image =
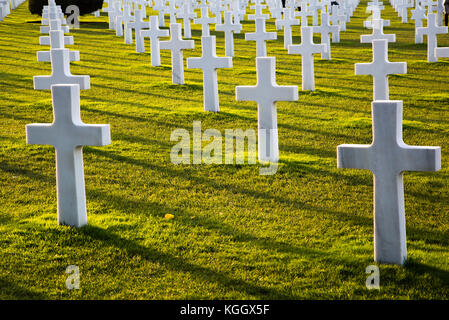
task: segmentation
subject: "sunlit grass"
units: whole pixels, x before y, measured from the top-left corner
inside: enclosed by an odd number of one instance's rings
[[[162,68],[150,67],[150,53],[139,54],[107,27],[107,17],[81,17],[81,29],[72,31],[76,44],[69,48],[80,51],[81,61],[70,64],[72,73],[90,75],[92,88],[81,92],[82,119],[87,123],[111,125],[112,145],[83,148],[89,225],[80,229],[58,226],[56,220],[55,157],[53,147],[25,145],[25,124],[53,121],[50,92],[33,90],[32,76],[50,74],[50,64],[36,61],[36,51],[47,49],[39,45],[39,17],[30,15],[25,2],[0,25],[0,298],[55,299],[176,299],[188,298],[213,299],[332,299],[449,298],[449,196],[448,145],[449,59],[430,64],[426,62],[426,44],[414,45],[413,24],[403,24],[388,4],[382,15],[393,23],[384,33],[396,33],[397,42],[390,44],[390,61],[407,61],[408,74],[390,78],[390,99],[404,100],[404,141],[410,145],[442,146],[442,170],[436,173],[406,173],[404,178],[409,262],[405,267],[381,266],[381,291],[368,291],[365,286],[365,268],[373,263],[372,176],[368,171],[336,169],[336,146],[342,143],[371,143],[372,79],[368,76],[354,76],[354,63],[372,61],[370,44],[360,44],[359,36],[371,31],[363,29],[366,1],[362,1],[339,44],[332,44],[332,61],[315,58],[316,92],[299,92],[298,102],[278,102],[280,161],[278,174],[271,176],[259,176],[260,165],[174,165],[170,162],[171,132],[178,128],[192,129],[193,121],[202,121],[202,129],[257,129],[257,108],[254,102],[236,102],[234,86],[256,84],[255,43],[244,39],[243,33],[235,37],[234,69],[219,69],[220,113],[203,112],[202,77],[200,70],[185,70],[186,85],[171,84],[170,52],[161,50]],[[277,40],[267,42],[268,55],[276,56],[278,85],[301,85],[300,57],[288,55],[280,31]],[[73,264],[79,266],[81,273],[81,290],[67,290],[65,268]],[[196,49],[183,52],[185,57],[200,56],[200,27],[192,25]],[[217,37],[217,55],[224,56],[224,37],[212,31]],[[449,46],[449,35],[438,37],[439,46]],[[244,32],[253,32],[254,22],[244,22]],[[299,27],[293,27],[294,42],[299,43]],[[267,31],[275,31],[274,20],[267,22]]]

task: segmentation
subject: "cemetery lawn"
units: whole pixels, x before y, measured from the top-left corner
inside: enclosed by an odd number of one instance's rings
[[[192,121],[201,121],[202,130],[213,128],[224,134],[225,129],[257,130],[257,105],[253,102],[236,102],[235,85],[255,85],[255,42],[245,42],[243,33],[236,35],[234,69],[219,69],[220,113],[204,112],[202,104],[202,75],[199,69],[185,70],[186,85],[172,85],[171,79],[170,52],[161,51],[162,67],[150,67],[150,53],[139,54],[107,27],[107,15],[81,17],[81,29],[72,31],[76,44],[69,48],[80,51],[81,61],[70,64],[72,74],[91,75],[91,89],[81,92],[81,112],[84,123],[111,125],[112,144],[105,147],[84,147],[84,156],[88,226],[78,229],[57,225],[54,147],[26,145],[25,124],[52,122],[51,92],[33,90],[33,76],[50,74],[50,63],[36,62],[36,51],[49,48],[39,46],[40,17],[29,14],[26,2],[0,23],[0,299],[449,299],[449,58],[436,63],[426,63],[426,44],[414,44],[414,29],[412,23],[402,24],[389,4],[381,15],[391,20],[392,26],[385,28],[385,33],[397,33],[397,42],[389,45],[389,61],[407,61],[408,74],[390,77],[390,99],[404,101],[404,141],[409,145],[442,146],[442,170],[438,172],[406,172],[404,178],[408,255],[406,267],[380,265],[380,290],[367,290],[365,268],[373,264],[373,177],[369,171],[336,169],[336,146],[343,143],[370,144],[371,138],[372,78],[354,75],[354,63],[372,61],[371,45],[359,43],[359,36],[370,32],[362,27],[367,0],[362,0],[338,44],[332,44],[332,61],[324,61],[315,55],[316,92],[299,92],[298,102],[278,102],[280,161],[278,172],[272,176],[259,176],[261,164],[227,165],[175,165],[170,162],[170,150],[177,143],[169,140],[172,130],[183,128],[192,133]],[[278,40],[267,43],[268,56],[276,56],[278,85],[301,85],[299,55],[288,55],[279,31]],[[65,270],[70,264],[80,267],[80,290],[67,290]],[[192,25],[196,50],[183,52],[185,57],[200,56],[200,26]],[[217,37],[217,55],[224,56],[224,36],[211,30]],[[449,46],[449,34],[438,37],[439,46]],[[254,32],[254,22],[244,21],[243,32]],[[299,43],[298,26],[293,29],[294,43]],[[274,21],[270,18],[266,30],[275,31]]]

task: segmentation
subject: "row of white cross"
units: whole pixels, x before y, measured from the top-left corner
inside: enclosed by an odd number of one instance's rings
[[[427,38],[427,62],[437,62],[439,58],[449,58],[449,48],[437,48],[437,35],[442,34],[447,34],[449,29],[445,26],[442,26],[443,22],[442,20],[444,9],[444,0],[417,0],[413,1],[407,0],[390,0],[391,4],[401,19],[402,23],[408,23],[408,9],[411,9],[411,19],[414,20],[415,28],[415,43],[419,44],[424,42],[423,38],[424,34]],[[423,20],[427,20],[427,26],[423,28]]]
[[[79,96],[79,90],[85,90],[90,88],[90,76],[78,75],[72,75],[70,71],[70,61],[79,61],[80,57],[79,52],[66,49],[64,45],[70,45],[74,43],[73,36],[64,36],[64,32],[69,32],[68,26],[62,25],[66,22],[60,7],[55,5],[54,1],[50,1],[48,6],[44,8],[41,32],[50,34],[40,37],[40,45],[50,45],[50,51],[41,51],[37,53],[38,61],[50,61],[52,68],[51,76],[34,76],[34,89],[39,90],[52,89],[56,123],[59,106],[64,105],[79,109]],[[284,100],[297,100],[297,86],[283,87],[277,86],[275,82],[275,63],[274,58],[257,59],[258,84],[253,87],[237,87],[237,100],[249,100],[257,101],[259,105],[259,135],[260,141],[259,160],[278,161],[277,121],[274,102]],[[64,162],[58,161],[58,193],[59,205],[58,215],[60,223],[80,226],[86,222],[85,205],[84,192],[84,180],[82,176],[82,165],[71,168],[64,166]],[[204,103],[206,110],[218,111],[218,91],[216,69],[226,67],[232,67],[232,57],[216,57],[215,46],[215,36],[202,36],[202,47],[203,55],[199,58],[189,58],[187,62],[188,68],[199,68],[203,70],[204,84]],[[181,34],[181,26],[175,22],[170,28],[172,38],[168,41],[152,41],[152,56],[159,51],[157,47],[172,50],[173,81],[177,83],[183,83],[183,72],[178,72],[183,69],[182,49],[193,48],[194,44],[192,40],[183,40]],[[55,146],[58,155],[58,149],[65,150],[62,145],[71,145],[70,137],[62,135],[54,135],[55,141],[49,141],[49,136],[39,132],[41,126],[29,125],[27,134],[29,143],[40,143],[44,141]],[[304,50],[305,45],[312,44],[311,27],[303,27],[303,41],[301,45],[289,46],[289,50],[303,55],[306,62],[311,59]],[[151,30],[140,30],[145,35],[154,36],[154,31],[158,31],[159,35],[168,36],[168,31],[158,29],[158,16],[150,17]],[[76,197],[80,201],[63,201],[71,198],[69,193],[65,192],[64,185],[76,184]],[[64,95],[58,95],[57,91],[68,90],[66,97],[68,101],[63,100]],[[81,149],[72,150],[81,160]],[[136,11],[137,20],[133,22],[140,21],[142,11]],[[97,141],[109,140],[96,137]],[[310,67],[308,63],[304,63],[305,68]],[[70,207],[67,203],[71,203],[75,207]],[[266,21],[259,18],[255,21]],[[66,117],[62,119],[70,119],[70,115]]]
[[[403,142],[402,133],[402,101],[395,101],[389,100],[388,87],[388,74],[406,74],[406,62],[388,62],[388,42],[395,42],[394,35],[383,35],[383,26],[385,21],[380,18],[380,13],[383,8],[382,3],[377,1],[368,4],[369,11],[376,12],[375,18],[370,21],[374,33],[370,36],[361,36],[361,42],[372,42],[373,52],[373,63],[359,63],[355,65],[355,74],[367,74],[373,76],[374,98],[372,105],[372,122],[373,142],[369,145],[338,145],[337,150],[337,166],[341,168],[364,169],[370,170],[374,176],[374,255],[375,261],[381,263],[404,264],[407,258],[403,176],[403,171],[438,171],[441,167],[441,152],[440,147],[420,147],[407,145]],[[429,22],[436,15],[428,14]]]
[[[246,5],[243,10],[239,10],[236,14],[235,9],[223,10],[224,16],[224,23],[222,23],[222,15],[220,10],[215,17],[209,16],[209,11],[213,12],[213,6],[200,5],[201,11],[201,18],[196,19],[196,14],[192,9],[193,5],[191,1],[184,1],[181,9],[178,9],[174,6],[169,6],[165,12],[163,6],[164,1],[160,2],[156,1],[152,9],[158,11],[158,15],[159,27],[163,27],[165,13],[170,13],[170,24],[176,23],[178,18],[184,20],[184,38],[191,38],[191,31],[190,24],[191,20],[202,26],[202,36],[210,36],[210,25],[216,23],[216,31],[225,31],[226,56],[233,56],[233,43],[232,39],[233,33],[237,33],[241,31],[241,26],[240,22],[246,11]],[[141,9],[139,5],[134,6],[135,15],[131,14],[133,6],[127,2],[123,2],[119,0],[113,2],[111,7],[103,9],[108,12],[110,29],[115,29],[118,36],[123,36],[123,27],[125,30],[125,43],[132,43],[132,29],[135,29],[136,39],[136,48],[137,52],[143,52],[141,29],[149,28],[148,23],[141,20],[147,15],[145,9],[147,5],[143,5]],[[326,13],[328,5],[323,3],[321,6],[305,6],[306,9],[297,12],[294,5],[287,5],[287,7],[278,11],[280,4],[280,0],[271,0],[272,5],[267,6],[273,18],[276,18],[276,25],[278,30],[284,29],[285,39],[285,49],[291,42],[291,25],[297,25],[308,26],[307,17],[312,14],[313,20],[313,25],[319,28],[317,19],[319,8],[322,13]],[[337,14],[344,8],[335,9],[333,14],[325,17],[325,21],[320,25],[325,26],[331,22],[333,27],[331,31],[333,35],[333,42],[339,42],[339,30],[344,31],[346,23],[350,18],[344,14]],[[260,0],[256,0],[256,5],[252,7],[256,13],[249,15],[250,20],[256,20],[261,19],[265,20],[269,18],[269,14],[261,13],[266,6],[261,4]],[[265,34],[264,23],[258,22],[256,32],[254,36]],[[353,1],[354,7],[348,7],[351,9],[343,11],[352,13],[357,3]],[[322,33],[321,29],[315,29],[314,32]],[[269,35],[267,40],[273,40]],[[295,19],[299,15],[301,20]],[[240,6],[230,6],[236,8]],[[215,0],[218,2],[222,0]]]
[[[16,9],[21,4],[27,0],[0,0],[0,22],[9,15],[10,15],[12,10]]]
[[[50,45],[50,51],[39,51],[37,55],[38,61],[51,61],[52,71],[51,76],[34,76],[34,89],[39,90],[51,89],[53,106],[54,120],[52,124],[30,124],[26,126],[27,144],[35,144],[52,145],[56,151],[57,191],[57,197],[58,223],[79,227],[87,224],[83,161],[82,146],[102,146],[110,144],[110,130],[109,125],[99,125],[83,124],[80,115],[80,89],[90,89],[90,76],[75,76],[70,73],[70,61],[80,61],[79,51],[72,51],[65,49],[65,45],[74,44],[73,37],[63,35],[70,30],[64,25],[66,21],[60,7],[56,5],[54,0],[49,0],[49,5],[43,8],[41,32],[50,35],[40,37],[40,45]]]
[[[125,30],[129,30],[129,41],[126,40],[127,36],[125,31],[125,42],[132,43],[132,29],[135,29],[136,36],[137,52],[144,48],[139,39],[147,36],[151,37],[152,51],[152,66],[160,66],[160,54],[159,49],[166,49],[171,50],[172,62],[172,83],[184,84],[183,55],[183,50],[194,48],[194,41],[182,39],[180,24],[176,23],[176,18],[170,25],[170,41],[159,41],[159,37],[168,36],[168,31],[159,29],[158,22],[162,20],[164,15],[150,16],[150,30],[141,30],[148,27],[148,22],[142,22],[146,10],[138,10],[139,6],[135,6],[135,16],[131,14],[132,5],[124,3],[122,15],[118,15],[122,6],[120,1],[115,1],[112,9],[106,10],[110,14],[115,11],[114,18],[109,20],[116,30],[121,30],[117,35],[122,35],[122,23],[125,23]],[[256,64],[258,81],[258,85],[254,87],[236,87],[236,100],[257,100],[259,108],[259,161],[279,161],[277,130],[277,119],[275,107],[275,101],[288,101],[297,99],[297,94],[292,93],[286,96],[278,94],[278,89],[285,93],[284,88],[276,85],[275,78],[275,62],[273,58],[268,59],[258,59]],[[202,18],[193,20],[202,26],[202,56],[198,58],[187,58],[187,68],[198,68],[203,70],[203,85],[204,107],[206,111],[219,112],[217,69],[232,67],[233,45],[233,37],[227,37],[226,46],[228,57],[216,57],[216,41],[214,36],[210,36],[209,25],[217,20],[208,16],[211,8],[204,4],[201,8]],[[330,59],[330,39],[329,34],[335,35],[335,42],[339,41],[340,25],[330,26],[327,12],[321,12],[321,26],[308,27],[305,19],[301,28],[301,44],[295,45],[287,43],[287,49],[290,54],[300,54],[302,58],[302,82],[303,90],[314,90],[314,69],[313,54],[321,53],[323,58]],[[261,1],[256,1],[254,8],[255,13],[248,16],[255,19],[256,28],[255,32],[245,34],[245,40],[256,41],[256,57],[263,57],[267,55],[266,40],[274,40],[278,37],[275,32],[266,32],[265,23],[269,15],[262,12],[264,6]],[[240,16],[234,16],[235,22],[232,21],[233,16],[232,12],[224,12],[225,24],[218,24],[215,29],[231,33],[241,31]],[[286,9],[282,11],[284,19],[277,20],[277,27],[284,27],[284,32],[296,23],[286,23],[288,19],[300,21],[293,17],[295,7],[287,5]],[[321,33],[323,44],[313,44],[313,31]],[[186,13],[186,6],[190,9],[189,2],[184,2],[183,12],[184,16],[195,17]],[[297,86],[290,86],[288,91],[297,90]],[[155,3],[154,8],[160,9],[160,3]],[[345,21],[350,19],[343,16]],[[351,15],[353,10],[348,11]]]
[[[435,171],[440,169],[440,147],[410,147],[402,141],[402,101],[390,101],[388,93],[388,74],[406,73],[406,63],[388,62],[388,42],[394,41],[394,35],[383,35],[384,20],[380,18],[381,2],[370,2],[370,10],[379,12],[378,19],[371,20],[373,34],[361,36],[361,42],[371,42],[373,49],[373,62],[356,64],[355,69],[356,74],[367,74],[373,77],[374,100],[372,104],[373,122],[373,143],[369,145],[340,145],[337,149],[337,163],[340,168],[370,169],[375,177],[375,260],[382,263],[404,264],[406,257],[404,202],[402,171]],[[73,44],[73,38],[63,36],[67,29],[61,24],[65,21],[56,7],[51,5],[43,11],[43,32],[50,32],[48,37],[41,37],[40,44],[51,44],[50,52],[38,52],[38,61],[52,61],[52,75],[34,77],[35,89],[51,89],[53,98],[54,124],[35,124],[27,126],[27,143],[54,145],[56,149],[57,159],[58,223],[76,226],[81,226],[87,223],[85,204],[82,150],[82,145],[105,145],[110,143],[109,127],[105,125],[86,125],[81,122],[79,108],[79,89],[89,89],[89,76],[71,76],[69,66],[71,61],[79,61],[79,53],[65,49],[64,45]],[[256,86],[236,86],[236,99],[240,101],[256,101],[258,105],[259,161],[275,161],[279,160],[276,101],[294,101],[298,99],[298,86],[280,86],[275,83],[275,57],[265,57],[266,53],[256,57],[257,82]],[[232,68],[232,57],[216,57],[214,36],[202,35],[202,57],[186,59],[188,68],[199,68],[203,70],[204,94],[204,105],[210,106],[211,111],[218,111],[218,93],[216,72],[218,68]],[[313,53],[322,52],[326,45],[312,43],[313,27],[301,26],[301,45],[287,45],[289,53],[302,54],[303,78],[311,73],[306,69],[311,67],[313,79]],[[194,47],[193,40],[182,40],[181,24],[171,23],[170,27],[171,39],[167,41],[155,41],[160,48],[172,50],[173,69],[182,67],[182,49]],[[158,16],[150,17],[150,30],[141,30],[149,32],[153,27],[168,36],[167,31],[159,29]],[[256,34],[258,22],[264,28],[265,18],[256,18]],[[179,77],[173,81],[184,82]],[[152,49],[152,56],[158,49]]]
[[[171,50],[172,58],[172,81],[176,84],[184,84],[184,73],[182,51],[188,49],[194,49],[194,42],[182,39],[180,25],[176,23],[176,10],[164,12],[162,6],[165,1],[155,3],[152,9],[159,9],[159,16],[151,16],[149,22],[143,20],[146,13],[146,4],[139,10],[140,3],[135,5],[135,15],[131,13],[133,6],[128,2],[114,1],[111,7],[105,9],[109,16],[109,27],[115,29],[118,36],[124,36],[125,43],[131,44],[133,40],[132,36],[134,28],[136,37],[136,52],[145,52],[144,38],[148,36],[151,40],[151,66],[160,66],[160,49],[166,49]],[[342,28],[341,24],[330,25],[328,12],[321,12],[321,26],[305,27],[301,28],[303,42],[289,49],[291,43],[291,26],[299,24],[299,20],[295,18],[295,6],[288,6],[282,10],[281,19],[276,20],[277,29],[284,29],[284,46],[292,54],[301,54],[304,61],[309,63],[303,63],[303,90],[314,90],[313,53],[321,53],[322,59],[331,59],[329,34],[332,34],[332,42],[339,42],[339,33]],[[265,32],[265,20],[270,16],[261,12],[264,7],[261,1],[256,0],[254,8],[255,13],[248,16],[255,19],[256,28],[255,33],[245,33],[245,40],[256,41],[256,56],[267,56],[266,41],[278,38],[275,32]],[[191,34],[189,21],[193,18],[195,23],[201,24],[203,38],[210,36],[209,25],[221,19],[221,12],[215,18],[209,17],[209,10],[213,12],[213,8],[207,5],[199,6],[201,10],[201,18],[195,19],[196,13],[190,10],[194,5],[189,1],[185,1],[177,18],[184,18],[184,37],[189,38]],[[240,13],[245,14],[246,7],[235,15],[235,11],[224,11],[224,23],[216,24],[216,31],[225,31],[225,53],[229,58],[234,56],[233,34],[241,32],[242,26],[240,22]],[[170,41],[163,41],[159,44],[159,38],[168,36],[167,31],[159,28],[166,12],[170,13],[170,21],[171,37]],[[218,97],[213,99],[205,99],[205,111],[218,111],[218,104],[210,105],[206,101],[218,101]],[[313,32],[321,34],[321,45],[314,45],[312,37]],[[214,96],[207,90],[217,87],[216,83],[212,86],[204,86],[205,96]],[[307,26],[307,16],[302,16],[302,25]],[[316,13],[319,7],[325,11],[326,5],[321,7],[315,6],[312,11]],[[280,4],[280,0],[271,0],[275,9],[276,4]],[[342,15],[342,21],[347,22],[350,18]],[[269,7],[273,16],[279,12]],[[347,6],[351,9],[347,11],[351,14],[355,8]],[[212,74],[207,76],[208,79],[216,77]],[[207,40],[207,44],[216,42],[213,40]],[[207,66],[211,73],[217,72]],[[228,67],[230,63],[225,63],[224,67]],[[167,8],[176,8],[171,5]],[[306,12],[306,9],[299,12]]]

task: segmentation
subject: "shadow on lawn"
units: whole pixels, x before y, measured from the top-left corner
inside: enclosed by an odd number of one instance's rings
[[[431,275],[432,279],[438,280],[443,288],[445,287],[449,287],[449,271],[443,270],[409,259],[406,264],[407,273],[409,274],[411,279],[415,279],[419,277],[423,278],[422,277],[426,275]]]
[[[280,203],[284,203],[293,204],[301,209],[315,212],[318,214],[331,215],[340,221],[347,222],[360,227],[371,228],[373,222],[370,218],[358,216],[347,212],[341,212],[310,205],[299,201],[295,201],[263,192],[259,192],[225,184],[221,184],[204,177],[195,176],[187,170],[182,170],[182,174],[176,170],[123,156],[115,154],[111,152],[90,148],[86,148],[84,153],[90,153],[102,157],[106,157],[121,163],[125,162],[132,165],[136,165],[145,168],[159,171],[173,177],[180,177],[192,181],[197,184],[208,185],[218,190],[225,189],[252,197],[256,200],[261,200],[272,199]],[[346,179],[349,184],[372,184],[371,179],[366,177],[343,176],[337,173],[328,172],[324,172],[301,163],[287,162],[288,170],[292,170],[296,172],[301,169],[308,174],[321,175],[327,175],[331,174],[336,179]],[[429,244],[438,244],[444,246],[449,246],[449,240],[444,232],[433,230],[431,232],[423,228],[414,228],[408,227],[407,230],[411,239],[417,240],[422,240]],[[0,162],[0,170],[4,172],[8,172],[25,176],[31,179],[40,180],[49,183],[54,183],[54,177],[47,176],[31,170],[4,162]],[[116,203],[115,207],[119,209],[124,206],[137,205],[131,200],[125,199],[121,197],[116,197],[111,194],[102,194],[101,192],[89,190],[89,194],[109,202]],[[138,206],[149,206],[157,212],[165,212],[170,213],[178,209],[158,207],[156,210],[151,203],[142,202]],[[223,225],[219,222],[214,222],[213,225],[218,225],[212,229],[219,229],[223,232]],[[205,225],[211,225],[209,219],[204,220]],[[185,220],[190,223],[191,221]]]
[[[101,150],[88,148],[87,152],[106,157],[121,163],[126,163],[139,166],[147,169],[156,170],[172,177],[179,177],[191,181],[196,184],[200,184],[212,187],[216,190],[229,190],[235,193],[243,194],[258,200],[264,200],[271,199],[279,203],[292,204],[301,209],[323,215],[331,215],[340,221],[360,227],[368,228],[372,228],[372,218],[359,216],[351,213],[332,210],[285,198],[265,192],[261,192],[223,183],[219,183],[211,180],[206,177],[196,176],[187,170],[175,170],[168,167],[163,167],[156,164],[143,161]],[[335,172],[325,171],[313,168],[305,164],[290,161],[286,163],[286,170],[291,170],[296,172],[301,169],[305,174],[331,176],[338,180],[345,179],[349,185],[372,185],[372,179],[368,176],[346,176]],[[449,246],[449,240],[443,232],[436,231],[428,232],[423,228],[408,228],[410,234],[419,235],[414,238],[422,240],[428,243],[437,243],[445,246]],[[112,202],[123,204],[126,199],[120,198]],[[167,214],[177,210],[173,208],[169,208]],[[158,208],[159,211],[164,212],[168,209]],[[145,203],[140,204],[145,206]]]
[[[115,35],[114,30],[110,30],[110,34],[105,34],[105,30],[108,30],[108,23],[106,22],[80,22],[80,24],[79,29],[71,29],[73,30],[69,31],[75,35],[96,35],[100,36],[111,35]]]
[[[258,237],[249,233],[242,232],[229,225],[225,224],[222,220],[211,217],[199,216],[193,222],[189,213],[178,208],[170,208],[157,202],[130,199],[115,195],[110,192],[105,192],[97,190],[88,190],[88,197],[112,204],[116,209],[128,212],[130,208],[135,208],[142,212],[149,213],[156,217],[167,213],[176,213],[179,217],[178,222],[193,227],[200,226],[230,237],[230,241],[247,242],[267,250],[281,251],[290,254],[304,256],[311,260],[329,260],[353,270],[358,265],[358,261],[351,259],[346,259],[342,256],[333,254],[319,249],[299,247],[275,239]],[[237,279],[233,279],[227,275],[191,263],[182,258],[177,257],[140,245],[135,241],[122,238],[118,235],[97,227],[87,226],[80,231],[95,240],[101,240],[107,245],[113,245],[134,255],[138,255],[150,261],[156,261],[175,271],[188,272],[194,276],[205,281],[215,281],[227,287],[237,289],[260,298],[279,298],[288,299],[297,298],[275,289],[266,288]],[[370,218],[358,216],[342,212],[336,212],[321,208],[315,207],[297,202],[303,209],[315,211],[319,214],[330,214],[339,220],[367,228],[371,228],[372,222]],[[25,168],[19,168],[3,162],[0,166],[0,170],[23,175],[36,179],[53,182],[54,178],[33,172]],[[416,239],[448,246],[449,244],[442,232],[412,229],[412,233],[426,236]],[[447,283],[448,273],[435,268],[419,264],[417,269],[412,263],[410,271],[420,273],[429,273],[443,279]],[[284,199],[261,192],[254,195],[254,191],[240,188],[234,189],[238,192],[253,196],[257,199],[273,198],[280,202],[291,202],[287,199]],[[227,186],[208,181],[210,185],[219,189],[228,188]],[[190,180],[199,180],[202,184],[206,178],[194,177],[188,175]],[[123,161],[127,157],[119,156],[118,161]],[[131,159],[135,164],[142,161]],[[25,294],[35,294],[31,292]]]
[[[205,267],[194,264],[183,258],[174,256],[170,254],[157,250],[154,248],[144,246],[134,241],[123,238],[116,234],[95,226],[87,226],[79,229],[80,233],[87,236],[93,240],[101,241],[107,246],[113,245],[133,256],[137,255],[146,260],[160,264],[164,266],[168,269],[177,272],[189,273],[194,277],[203,281],[217,283],[227,288],[227,290],[234,290],[246,292],[248,294],[260,298],[293,299],[297,297],[286,294],[276,289],[265,287],[245,281],[240,279],[236,279],[226,274],[215,271]]]
[[[3,295],[7,299],[36,299],[38,300],[47,299],[47,296],[43,295],[43,294],[18,285],[17,283],[11,281],[6,277],[0,276],[0,295]]]

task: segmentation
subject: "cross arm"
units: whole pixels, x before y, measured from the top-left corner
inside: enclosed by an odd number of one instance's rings
[[[337,147],[337,168],[367,169],[369,170],[371,169],[369,165],[370,161],[370,155],[371,145],[347,144],[342,144]]]
[[[42,45],[51,45],[50,36],[41,36],[39,39],[39,44]],[[64,45],[74,45],[74,37],[72,36],[64,36]]]
[[[407,63],[405,62],[389,62],[387,68],[386,69],[387,74],[406,74],[407,72]]]
[[[219,57],[215,60],[216,62],[215,68],[232,68],[233,66],[232,62],[232,58],[228,57]]]
[[[87,124],[81,123],[83,124],[75,124],[76,130],[76,145],[81,146],[85,145],[88,146],[103,146],[111,144],[110,130],[110,126],[106,124]]]
[[[429,28],[425,27],[417,27],[415,30],[415,34],[419,36],[428,35],[427,29]]]
[[[440,147],[431,147],[411,146],[401,143],[402,155],[402,159],[401,164],[403,171],[437,171],[441,169],[441,151]]]
[[[237,86],[236,89],[236,100],[239,101],[256,101],[256,96],[259,91],[258,92],[257,86]]]
[[[374,40],[381,39],[386,40],[389,42],[395,42],[396,40],[395,34],[382,34],[377,36],[373,34],[369,34],[371,35],[361,35],[360,38],[360,42],[363,43],[369,43],[373,41]]]
[[[449,47],[441,47],[439,48],[435,48],[435,55],[439,58],[449,58]]]
[[[183,40],[184,47],[183,45],[182,49],[194,49],[195,45],[194,44],[194,40]]]
[[[164,29],[152,30],[153,29],[148,30],[144,29],[146,30],[140,30],[140,33],[142,37],[147,37],[151,38],[153,37],[157,38],[164,37],[169,37],[169,31]]]
[[[53,124],[30,124],[26,125],[26,144],[45,145],[53,145],[52,141],[53,141],[55,136],[53,128]]]
[[[273,88],[273,93],[274,93],[273,97],[273,101],[294,101],[298,100],[298,87],[296,86],[282,86],[274,85]]]
[[[42,62],[50,62],[51,60],[51,56],[50,51],[38,51],[37,54],[37,61]],[[78,51],[70,50],[69,53],[70,61],[80,61],[80,52]]]
[[[372,68],[373,70],[373,63],[356,63],[355,66],[355,74],[358,75],[372,75],[373,73]]]
[[[325,44],[314,44],[312,47],[312,53],[319,53],[323,52],[327,49]]]
[[[204,65],[204,58],[202,57],[189,57],[191,58],[187,58],[187,68],[190,69],[203,69]]]
[[[303,48],[302,44],[298,45],[289,45],[288,48],[288,54],[302,54],[303,52]]]
[[[70,135],[75,140],[74,144],[77,146],[89,145],[87,146],[104,146],[111,143],[110,133],[110,129],[109,125],[79,124],[75,124],[75,128],[65,128],[64,131],[71,131]],[[64,134],[60,132],[62,128],[51,124],[30,124],[26,126],[26,130],[27,144],[46,145],[51,145],[56,146],[57,142]]]

